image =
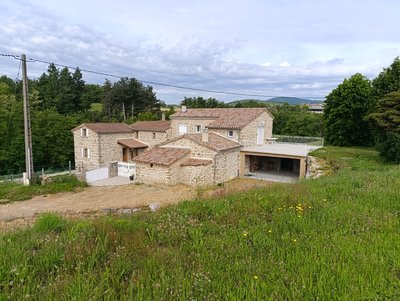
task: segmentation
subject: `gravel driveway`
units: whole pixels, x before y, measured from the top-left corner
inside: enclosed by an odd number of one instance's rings
[[[131,208],[143,206],[153,203],[158,203],[162,206],[178,202],[185,199],[191,199],[194,195],[193,188],[183,185],[169,186],[140,184],[142,185],[127,184],[129,185],[115,186],[89,187],[80,192],[70,193],[61,193],[52,195],[38,196],[29,200],[0,205],[0,221],[4,221],[22,218],[32,217],[39,213],[47,212],[70,213],[76,213],[100,210],[104,208]]]

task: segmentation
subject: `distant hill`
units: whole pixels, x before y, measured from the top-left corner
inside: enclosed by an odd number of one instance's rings
[[[277,102],[293,104],[301,104],[322,103],[322,101],[318,100],[313,100],[300,98],[294,97],[275,97],[268,100],[266,101],[269,102]]]
[[[268,100],[251,99],[247,99],[237,100],[227,103],[227,104],[231,106],[234,106],[238,103],[254,102],[261,103],[273,104],[280,103],[286,103],[294,105],[299,104],[319,104],[323,101],[306,99],[294,97],[275,97]]]

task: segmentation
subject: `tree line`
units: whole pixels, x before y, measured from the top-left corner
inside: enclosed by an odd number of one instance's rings
[[[102,85],[86,83],[83,79],[81,71],[78,67],[72,72],[67,68],[59,69],[54,64],[50,64],[46,72],[37,79],[29,81],[29,99],[31,111],[33,155],[35,170],[52,167],[67,167],[69,161],[74,161],[73,137],[71,131],[74,127],[84,122],[123,122],[132,123],[137,120],[150,119],[158,119],[161,114],[160,107],[163,103],[157,97],[151,86],[145,86],[134,78],[123,78],[113,83],[108,80]],[[6,76],[0,76],[0,174],[21,173],[25,168],[22,84],[21,81],[11,79]],[[102,103],[101,110],[97,111],[91,109],[93,103]]]
[[[326,137],[325,139],[328,144],[339,146],[376,146],[382,156],[389,161],[400,163],[400,60],[398,56],[390,66],[386,68],[374,79],[370,80],[359,72],[355,74],[338,85],[326,98],[324,110],[324,121]]]

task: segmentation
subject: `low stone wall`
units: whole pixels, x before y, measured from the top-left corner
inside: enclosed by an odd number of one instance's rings
[[[195,186],[200,186],[213,184],[213,164],[208,164],[210,165],[196,166],[181,166],[180,182],[184,184]]]

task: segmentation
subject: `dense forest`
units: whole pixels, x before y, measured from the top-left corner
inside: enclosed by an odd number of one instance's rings
[[[101,85],[85,83],[79,67],[72,72],[67,68],[59,69],[52,63],[45,72],[37,79],[29,81],[29,100],[31,107],[32,137],[34,166],[35,170],[48,169],[67,169],[69,161],[74,161],[72,129],[83,122],[125,122],[129,124],[139,120],[156,120],[160,118],[162,108],[166,113],[167,117],[174,112],[174,105],[166,106],[164,102],[158,99],[151,86],[145,86],[134,78],[123,78],[114,82],[107,80]],[[25,168],[23,115],[22,96],[22,82],[1,76],[0,84],[0,174],[21,173]],[[322,114],[310,113],[306,107],[298,105],[264,103],[254,100],[239,102],[230,105],[213,98],[205,99],[201,97],[189,98],[185,97],[180,103],[192,108],[209,107],[251,107],[264,106],[268,108],[274,116],[274,134],[280,134],[310,136],[323,136]]]

